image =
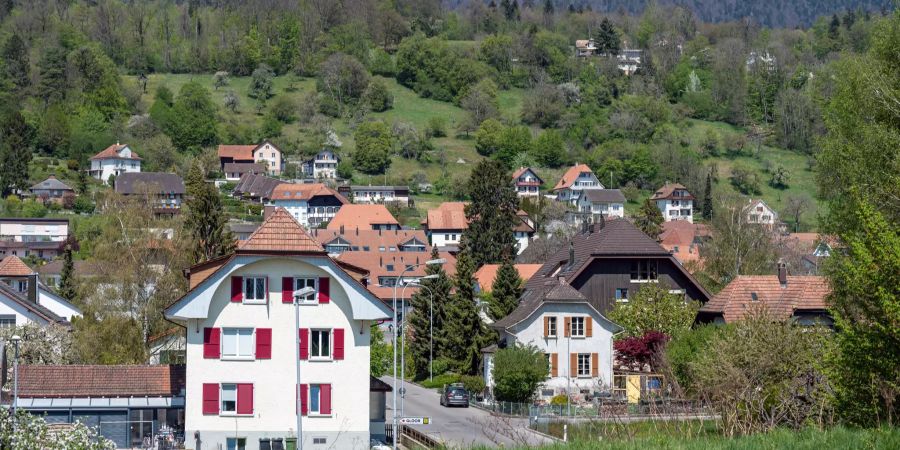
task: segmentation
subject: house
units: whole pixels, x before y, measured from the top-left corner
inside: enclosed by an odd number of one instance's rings
[[[600,215],[609,218],[615,217],[620,218],[624,217],[624,207],[626,200],[620,189],[583,189],[577,193],[577,199],[575,203],[579,212],[583,214],[590,214],[596,223]]]
[[[491,292],[493,283],[496,277],[497,272],[500,268],[500,264],[485,264],[477,270],[474,276],[476,280],[479,292],[486,293]],[[527,282],[540,268],[542,264],[513,264],[523,282]]]
[[[667,182],[664,186],[657,190],[649,199],[655,201],[663,216],[665,221],[684,220],[693,224],[693,202],[694,198],[686,188],[680,184]]]
[[[575,205],[580,191],[588,189],[604,189],[604,187],[589,167],[585,164],[577,164],[568,169],[551,191],[556,195],[557,201],[569,203]]]
[[[748,223],[760,224],[770,228],[774,227],[777,222],[778,224],[778,213],[763,201],[758,199],[756,200],[750,199],[745,209]]]
[[[176,326],[155,335],[149,337],[148,341],[149,349],[149,357],[147,363],[151,365],[170,364],[179,364],[183,365],[185,361],[186,343],[185,330],[181,327]]]
[[[225,171],[225,164],[232,163],[254,163],[261,164],[266,167],[266,174],[275,176],[280,175],[283,169],[283,164],[282,153],[274,144],[266,140],[257,145],[219,145],[217,152],[222,170]]]
[[[302,162],[301,167],[303,174],[310,178],[317,179],[337,179],[337,165],[340,163],[341,159],[334,151],[325,149],[319,152],[311,158]]]
[[[115,145],[111,145],[99,153],[90,158],[90,165],[89,173],[93,177],[106,183],[108,183],[111,176],[118,176],[125,173],[141,172],[141,158],[129,146],[116,143]]]
[[[51,260],[63,252],[69,233],[69,224],[68,219],[32,218],[0,218],[0,258],[10,255],[25,257],[33,255],[45,260]]]
[[[61,279],[64,262],[60,257],[40,266],[36,270],[41,282],[53,289],[57,288]],[[77,278],[84,279],[98,276],[100,272],[98,265],[89,261],[79,260],[73,261],[74,274]]]
[[[593,56],[597,51],[597,47],[593,39],[586,39],[582,40],[576,40],[575,43],[576,57],[584,57]]]
[[[366,205],[368,204],[347,204],[342,207],[328,224],[326,229],[333,230],[340,230],[344,229],[349,230],[357,229],[364,230],[398,230],[401,228],[399,223],[384,205],[378,204]]]
[[[47,179],[31,187],[30,191],[33,196],[41,200],[45,203],[50,202],[54,202],[60,204],[63,202],[63,198],[67,196],[73,196],[74,198],[75,193],[73,189],[52,175],[50,175]]]
[[[410,201],[409,190],[409,186],[381,186],[344,185],[337,187],[339,192],[356,204],[388,204],[393,203],[408,206]]]
[[[50,424],[62,424],[80,422],[97,430],[99,435],[114,442],[117,448],[143,448],[145,438],[149,440],[163,428],[180,435],[184,431],[185,409],[185,366],[105,365],[35,365],[25,364],[19,366],[17,407],[44,418]]]
[[[540,187],[543,183],[543,181],[535,172],[531,167],[522,167],[514,172],[512,176],[513,181],[517,194],[520,198],[529,197],[536,197],[540,195]]]
[[[420,223],[426,231],[430,243],[440,249],[452,252],[457,252],[463,233],[468,227],[468,221],[465,215],[466,202],[444,202],[434,209],[428,211],[425,220]],[[512,230],[518,246],[517,254],[521,254],[527,247],[534,235],[534,228],[529,217],[520,210],[517,214],[518,220]]]
[[[247,240],[251,234],[259,227],[259,223],[249,223],[229,222],[228,225],[230,230],[234,236],[236,240],[241,241]]]
[[[688,269],[698,268],[701,263],[700,254],[700,247],[705,240],[709,237],[709,231],[707,226],[702,224],[695,224],[682,220],[664,222],[661,226],[662,230],[659,236],[661,246],[667,250],[683,265],[687,265],[691,263],[698,265]]]
[[[115,179],[115,191],[124,196],[147,196],[149,205],[156,216],[171,216],[180,212],[186,191],[184,183],[181,177],[173,173],[144,172],[140,173],[125,173]]]
[[[317,228],[326,223],[330,222],[344,205],[349,203],[341,194],[321,183],[308,184],[302,183],[282,183],[274,188],[269,199],[269,204],[277,208],[284,208],[303,226],[309,228]]]
[[[284,183],[283,181],[265,176],[251,173],[245,173],[240,179],[232,192],[232,196],[236,198],[247,200],[259,203],[266,203],[271,197],[272,193],[277,186]]]
[[[617,67],[626,75],[633,75],[641,66],[642,49],[622,49],[617,56]]]
[[[264,163],[244,162],[234,163],[236,162],[224,163],[223,168],[224,176],[226,181],[239,181],[244,174],[265,175],[268,170]]]
[[[392,311],[359,281],[365,272],[334,260],[286,210],[279,208],[233,253],[195,266],[188,270],[190,290],[165,310],[165,318],[186,328],[185,436],[187,449],[235,448],[264,439],[281,439],[297,435],[297,419],[302,420],[300,448],[367,449],[372,432],[370,424],[369,327],[372,323],[390,318]],[[300,299],[301,306],[294,305],[294,291],[307,288],[314,290]],[[301,308],[299,332],[295,323],[295,308]],[[298,409],[294,400],[298,394],[301,405]]]
[[[53,314],[53,319],[60,318],[67,322],[71,321],[73,317],[79,317],[83,314],[78,308],[40,282],[38,273],[34,271],[15,255],[9,255],[0,262],[0,283],[8,286],[22,298],[30,304],[47,310]],[[7,322],[14,319],[16,323],[23,323],[14,312],[6,311]],[[0,318],[4,317],[0,313]]]
[[[819,276],[792,276],[787,274],[787,269],[783,264],[779,264],[777,275],[739,275],[698,311],[698,322],[715,323],[731,323],[742,319],[752,314],[768,314],[777,320],[792,320],[803,325],[819,325],[833,326],[833,320],[828,312],[826,298],[831,291],[826,278]]]

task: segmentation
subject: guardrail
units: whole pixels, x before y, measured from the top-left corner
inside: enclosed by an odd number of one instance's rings
[[[415,449],[423,448],[426,449],[439,449],[445,446],[432,437],[413,428],[399,424],[400,438],[399,443],[408,448]],[[385,425],[385,437],[388,442],[393,442],[393,431],[390,423]]]

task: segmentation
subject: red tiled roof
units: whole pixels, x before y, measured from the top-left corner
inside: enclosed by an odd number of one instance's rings
[[[534,170],[529,167],[522,167],[517,170],[513,172],[512,178],[513,180],[517,180],[520,176],[529,171],[540,181],[543,182],[543,181],[537,174]]]
[[[369,274],[369,281],[367,289],[377,297],[385,301],[393,299],[393,287],[379,286],[379,277],[397,277],[403,272],[407,265],[414,265],[423,263],[431,258],[431,247],[427,247],[425,252],[381,252],[370,247],[370,251],[347,251],[340,254],[335,259],[343,263],[348,263],[367,270]],[[448,260],[442,267],[448,276],[454,276],[456,260],[451,254],[444,252],[439,252],[439,257]],[[404,277],[420,277],[425,276],[426,266],[422,265],[414,268],[404,274]],[[407,287],[404,297],[408,298],[419,289],[415,287]],[[401,286],[398,290],[398,295],[400,295]]]
[[[356,228],[363,229],[373,229],[373,225],[378,224],[400,225],[384,205],[376,204],[346,204],[339,209],[335,216],[328,224],[327,229],[332,230],[340,230],[342,225],[345,230],[351,230]]]
[[[827,306],[824,300],[831,291],[826,279],[820,276],[787,276],[787,286],[782,287],[776,275],[765,275],[763,276],[739,276],[730,283],[701,308],[701,312],[721,314],[726,322],[733,322],[742,318],[756,306],[763,308],[775,317],[781,319],[790,318],[796,310],[825,310]],[[756,300],[752,299],[755,293]]]
[[[313,229],[309,231],[311,237],[325,246],[339,239],[347,242],[350,246],[367,247],[372,251],[379,251],[380,247],[384,247],[386,252],[391,252],[390,247],[394,247],[393,252],[398,252],[401,245],[416,240],[425,246],[426,250],[430,251],[428,240],[424,230],[396,230],[346,229],[344,231],[327,229]]]
[[[434,209],[428,210],[426,220],[427,228],[431,230],[463,230],[468,228],[468,224],[465,214],[466,202],[444,202]]]
[[[273,212],[248,239],[239,243],[238,252],[268,251],[285,252],[324,252],[323,248],[316,240],[312,239],[298,222],[283,208],[277,208]]]
[[[568,188],[572,186],[582,172],[592,172],[588,165],[584,164],[576,164],[576,165],[568,169],[558,182],[553,189],[554,191],[556,190]]]
[[[653,194],[650,198],[652,200],[673,199],[682,200],[692,200],[695,198],[687,191],[686,187],[678,183],[667,183]],[[675,190],[683,190],[688,194],[680,197],[674,197],[673,194]]]
[[[482,292],[490,292],[498,270],[501,264],[486,264],[477,270],[474,276]],[[526,282],[541,268],[542,264],[514,264],[515,268],[524,282]]]
[[[304,183],[285,183],[276,186],[271,195],[270,200],[309,200],[317,196],[334,196],[343,204],[350,203],[341,195],[332,189],[321,183],[306,184]]]
[[[13,255],[9,255],[0,262],[0,277],[22,277],[32,275],[30,274],[36,273],[17,256]]]
[[[217,153],[219,158],[232,158],[236,160],[253,160],[253,152],[259,145],[219,145]]]
[[[137,153],[132,150],[130,157],[126,157],[120,156],[118,152],[124,148],[129,146],[126,145],[114,144],[108,147],[99,153],[90,158],[90,160],[113,159],[126,159],[141,160]]]
[[[118,397],[141,396],[171,396],[179,394],[185,387],[185,366],[156,365],[158,366],[134,365],[19,365],[18,395],[25,398],[42,397]]]

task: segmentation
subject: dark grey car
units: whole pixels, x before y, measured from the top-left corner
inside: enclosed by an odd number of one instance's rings
[[[440,398],[440,404],[443,406],[458,406],[469,407],[469,394],[463,387],[453,386],[448,386],[443,391]]]

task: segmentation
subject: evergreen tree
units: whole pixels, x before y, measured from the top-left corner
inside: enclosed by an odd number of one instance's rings
[[[28,55],[28,51],[23,40],[16,34],[12,34],[6,41],[0,51],[0,68],[2,68],[2,73],[0,76],[5,81],[12,85],[16,91],[21,91],[28,87],[30,83],[30,68]]]
[[[32,148],[31,143],[34,132],[17,109],[12,111],[0,112],[0,168],[0,193],[4,197],[14,192],[27,190],[30,186],[28,182],[28,166],[32,156]]]
[[[702,217],[708,221],[712,219],[713,215],[712,190],[712,184],[711,173],[708,173],[706,179],[704,194],[704,198],[702,210]]]
[[[658,239],[658,237],[661,232],[661,224],[665,221],[660,210],[659,210],[654,201],[647,199],[642,205],[634,219],[634,223],[636,227],[649,236],[654,239]]]
[[[459,361],[459,370],[466,374],[477,374],[481,364],[480,349],[489,344],[492,339],[491,334],[481,320],[475,298],[475,265],[464,235],[461,245],[461,249],[457,259],[455,282],[455,291],[447,305],[441,337],[443,346],[441,355]]]
[[[441,265],[428,265],[426,269],[426,275],[438,275],[437,279],[424,279],[419,282],[425,287],[420,289],[411,298],[411,311],[408,317],[409,325],[412,335],[408,344],[414,368],[415,379],[420,380],[425,379],[429,374],[429,359],[432,348],[432,328],[434,340],[433,345],[435,359],[439,356],[450,357],[454,356],[439,353],[444,346],[445,309],[450,302],[453,284]],[[431,259],[439,258],[436,247],[432,249]]]
[[[604,17],[600,24],[599,28],[595,35],[595,42],[599,52],[611,55],[617,55],[621,48],[621,41],[618,33],[609,19]]]
[[[490,316],[496,321],[510,314],[517,306],[523,290],[523,282],[514,266],[511,258],[506,258],[499,268],[492,286],[491,295],[492,302],[489,307]]]
[[[471,203],[464,207],[469,226],[462,236],[468,242],[473,263],[476,268],[484,264],[502,262],[504,255],[516,255],[516,242],[512,231],[517,222],[518,199],[503,163],[495,160],[483,160],[476,166],[471,175],[468,187]]]
[[[232,252],[235,247],[234,237],[227,227],[227,219],[225,215],[219,194],[213,185],[205,182],[199,164],[195,163],[189,171],[186,181],[186,189],[188,196],[186,203],[187,214],[185,220],[185,228],[195,244],[193,255],[193,263],[200,263]]]
[[[60,280],[57,291],[60,296],[71,302],[75,300],[77,296],[77,287],[74,272],[74,263],[71,245],[66,244],[63,258],[63,267],[62,267]]]
[[[549,16],[554,14],[555,10],[552,0],[545,0],[545,2],[543,10],[544,14]]]
[[[64,99],[67,87],[66,68],[66,52],[62,47],[54,46],[45,51],[38,64],[39,70],[39,80],[35,88],[35,94],[44,100],[45,105],[53,103]]]

